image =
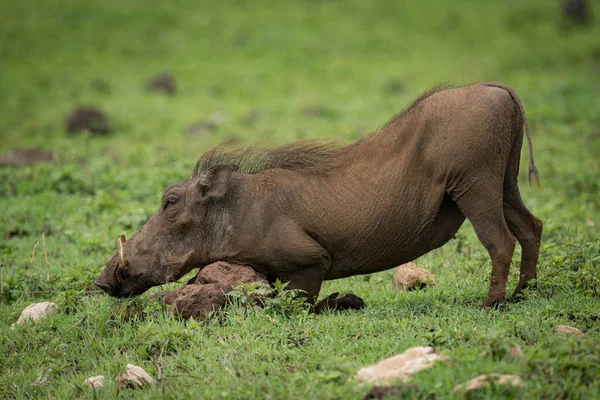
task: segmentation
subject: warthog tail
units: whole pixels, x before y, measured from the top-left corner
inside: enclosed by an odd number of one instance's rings
[[[529,127],[528,121],[525,112],[524,108],[518,96],[514,90],[510,87],[501,83],[493,82],[483,82],[482,85],[490,87],[494,87],[502,89],[508,92],[519,111],[521,115],[528,144],[530,160],[529,159],[528,181],[530,185],[532,176],[535,178],[536,183],[537,187],[541,190],[541,188],[538,171],[535,165],[532,144]]]

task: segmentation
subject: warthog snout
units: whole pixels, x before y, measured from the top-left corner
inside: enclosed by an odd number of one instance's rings
[[[109,278],[109,276],[105,273],[95,280],[94,284],[112,296],[121,296],[120,289],[123,282],[123,276],[127,273],[128,263],[124,254],[124,246],[126,239],[124,235],[121,235],[118,239],[118,251],[117,249],[118,262],[114,271],[114,277]]]
[[[102,281],[101,278],[97,278],[93,283],[100,288],[113,297],[115,289],[107,282]]]

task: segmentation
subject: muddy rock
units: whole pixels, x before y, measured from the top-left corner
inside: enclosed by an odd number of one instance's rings
[[[204,267],[185,287],[169,292],[163,299],[164,303],[170,305],[172,312],[186,319],[191,318],[198,320],[204,320],[208,313],[217,309],[227,302],[226,294],[242,283],[247,284],[258,282],[268,283],[265,276],[250,267],[222,262],[217,262]]]
[[[80,132],[87,131],[93,134],[105,134],[109,132],[109,128],[108,119],[104,113],[96,108],[88,107],[81,107],[74,110],[67,118],[65,124],[67,132],[74,134]]]
[[[522,381],[519,376],[513,375],[506,375],[493,373],[488,375],[481,375],[466,382],[458,385],[453,389],[453,393],[461,391],[469,391],[476,390],[480,388],[488,387],[492,385],[505,385],[522,386]]]
[[[200,285],[192,284],[187,285],[180,289],[169,292],[163,299],[164,303],[170,305],[172,312],[186,319],[193,318],[199,321],[204,320],[208,313],[217,309],[226,303],[226,293],[220,285],[216,284],[206,284]]]
[[[145,370],[140,367],[136,366],[132,364],[127,364],[126,369],[126,373],[120,375],[116,377],[116,382],[119,388],[129,388],[131,389],[140,388],[152,383],[156,382]]]
[[[410,262],[409,263],[401,265],[395,268],[392,283],[393,287],[399,290],[408,291],[423,288],[427,286],[435,286],[435,281],[434,276],[431,272],[419,267],[414,263]]]
[[[230,291],[241,283],[249,284],[250,283],[263,281],[267,283],[264,274],[258,272],[251,267],[242,265],[231,264],[226,262],[216,262],[205,267],[199,271],[195,278],[194,283],[199,284],[209,284],[211,283],[218,284]]]
[[[33,148],[16,148],[8,151],[4,153],[0,154],[0,166],[13,166],[17,167],[28,166],[32,166],[42,162],[53,161],[53,153],[45,150]]]
[[[36,322],[41,319],[45,318],[54,314],[58,311],[58,307],[55,303],[47,302],[43,302],[39,303],[34,303],[26,307],[17,321],[17,325],[23,325],[25,321],[30,320]]]
[[[357,381],[363,383],[370,383],[385,382],[399,379],[404,381],[408,381],[412,375],[419,371],[430,367],[437,361],[446,359],[446,357],[435,353],[433,347],[413,347],[408,349],[403,353],[383,360],[376,364],[362,368],[357,372],[356,377]]]
[[[176,89],[176,82],[175,78],[172,73],[165,71],[154,77],[150,79],[146,87],[148,91],[161,92],[171,95],[175,93]]]
[[[577,328],[565,325],[557,325],[554,330],[558,333],[575,336],[578,337],[584,337],[585,335],[582,330],[581,330]]]

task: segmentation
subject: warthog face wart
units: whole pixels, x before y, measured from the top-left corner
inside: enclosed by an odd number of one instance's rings
[[[207,241],[206,228],[208,221],[207,211],[212,203],[218,202],[226,193],[234,166],[222,164],[214,166],[200,175],[178,184],[171,185],[164,192],[159,210],[145,223],[143,227],[127,241],[122,234],[118,241],[118,250],[108,262],[104,271],[94,283],[112,296],[123,297],[141,294],[151,287],[174,281],[196,267],[200,267],[208,262],[208,249],[202,244]]]

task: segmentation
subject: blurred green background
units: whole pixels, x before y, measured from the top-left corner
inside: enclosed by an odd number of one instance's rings
[[[173,383],[165,396],[257,398],[357,398],[362,392],[344,380],[363,362],[372,362],[414,344],[436,344],[472,368],[438,367],[416,383],[425,392],[447,397],[458,380],[499,365],[483,351],[493,342],[500,347],[517,341],[530,347],[525,361],[501,362],[500,369],[521,371],[533,379],[526,390],[532,398],[590,398],[597,394],[598,377],[585,381],[598,357],[600,260],[600,1],[589,1],[592,20],[587,26],[573,23],[565,15],[561,1],[294,1],[177,1],[169,2],[117,1],[33,0],[24,2],[0,1],[0,154],[16,148],[39,148],[53,152],[53,161],[25,167],[0,167],[0,263],[0,319],[9,326],[30,301],[57,301],[64,313],[37,329],[6,332],[0,361],[0,397],[65,397],[90,394],[77,390],[83,378],[101,370],[119,372],[127,359],[146,364],[152,373],[159,354],[181,373],[194,374],[204,367],[205,386],[197,388],[184,379]],[[232,379],[218,364],[192,362],[193,355],[211,348],[216,359],[232,352],[253,352],[234,344],[232,330],[245,333],[251,349],[260,314],[192,327],[147,310],[148,319],[110,325],[122,304],[95,291],[92,282],[115,249],[118,234],[132,235],[158,207],[164,187],[189,176],[197,156],[226,139],[237,139],[237,144],[280,143],[309,138],[332,137],[348,142],[377,129],[430,86],[442,82],[464,85],[478,81],[499,81],[515,88],[527,111],[543,191],[528,187],[523,173],[521,186],[525,203],[545,224],[538,287],[526,302],[488,315],[476,310],[486,293],[490,262],[467,222],[455,242],[417,261],[438,275],[438,289],[416,297],[389,290],[390,272],[326,283],[322,296],[334,290],[352,291],[364,297],[369,307],[364,313],[297,320],[281,317],[281,335],[322,337],[322,341],[285,352],[283,358],[247,356],[241,378]],[[106,114],[112,131],[105,135],[66,133],[65,120],[79,106],[94,106]],[[553,325],[560,321],[585,328],[592,344],[565,350],[552,333]],[[159,350],[167,337],[180,337],[190,347],[166,354],[148,352],[149,344],[135,332],[154,332]],[[169,72],[177,82],[174,94],[147,91],[148,81],[161,72]],[[364,331],[366,322],[382,328],[379,334],[352,345],[337,331]],[[63,331],[89,313],[95,314],[56,343],[42,339],[46,332]],[[270,378],[245,375],[252,365],[267,369],[277,362],[283,372]],[[128,354],[118,350],[123,337],[135,338]],[[571,365],[567,355],[581,350],[585,361]],[[518,275],[519,249],[512,268],[510,290]],[[356,353],[331,369],[344,349]],[[555,373],[564,376],[585,376],[566,385]],[[471,337],[471,320],[483,325]],[[279,354],[277,349],[263,349],[258,354]],[[39,375],[47,378],[44,384],[32,385]],[[399,337],[394,324],[407,324]],[[218,336],[232,339],[226,345],[218,343]],[[96,344],[74,349],[82,341]],[[162,392],[154,388],[150,396],[160,397]],[[315,359],[305,365],[307,353]],[[421,307],[434,307],[420,315]],[[253,388],[239,382],[256,382]]]

